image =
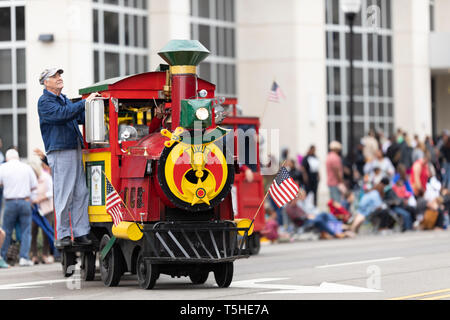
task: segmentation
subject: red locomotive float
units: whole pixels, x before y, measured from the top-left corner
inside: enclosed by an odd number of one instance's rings
[[[98,252],[101,278],[106,286],[116,286],[125,272],[137,274],[139,285],[146,290],[152,288],[161,273],[176,277],[188,276],[194,284],[204,283],[212,271],[218,287],[229,287],[233,277],[233,262],[259,251],[259,231],[264,225],[264,213],[260,213],[254,223],[250,222],[263,198],[262,178],[259,172],[258,119],[238,117],[233,105],[233,114],[222,122],[223,128],[215,123],[223,116],[218,111],[218,100],[215,96],[215,85],[197,77],[195,68],[210,53],[197,40],[172,40],[158,53],[169,65],[161,64],[157,71],[110,79],[79,90],[83,98],[93,92],[100,92],[103,99],[94,100],[86,106],[86,121],[83,131],[85,141],[83,155],[89,193],[89,214],[91,229],[89,236],[94,242],[90,247],[62,247],[62,263],[64,276],[73,275],[78,251],[81,258],[81,277],[87,281],[94,280],[96,269],[96,257]],[[253,164],[254,180],[247,183],[239,169],[239,142],[233,133],[241,125],[253,126],[257,161]],[[125,208],[122,221],[115,226],[106,206],[109,182],[118,193]],[[163,103],[165,108],[162,120],[155,116],[155,109]],[[224,142],[235,140],[231,146]],[[224,103],[235,104],[235,99]],[[237,192],[230,192],[234,186]]]

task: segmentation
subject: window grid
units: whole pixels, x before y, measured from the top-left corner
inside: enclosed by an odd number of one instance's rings
[[[26,119],[27,115],[26,101],[25,56],[25,48],[26,46],[23,32],[26,26],[22,25],[17,25],[17,23],[24,22],[23,18],[16,22],[16,14],[24,13],[25,1],[4,1],[0,1],[0,8],[4,9],[9,9],[10,19],[7,33],[10,33],[8,41],[0,41],[0,51],[6,53],[9,59],[0,62],[0,65],[3,72],[7,70],[11,72],[10,75],[5,75],[0,86],[0,92],[4,93],[12,99],[0,99],[0,137],[3,141],[3,147],[8,148],[12,146],[17,146],[21,157],[27,157]],[[23,31],[17,32],[18,26]],[[19,99],[21,104],[19,107]]]
[[[148,51],[148,21],[147,0],[141,0],[137,2],[126,0],[117,0],[113,3],[107,0],[93,0],[94,34],[93,54],[94,64],[94,81],[97,82],[109,78],[139,73],[148,71],[149,62]],[[107,32],[108,38],[105,39],[105,32]],[[104,21],[106,13],[108,20]],[[117,24],[115,27],[114,24],[116,18]],[[105,27],[105,23],[111,24]],[[114,27],[118,28],[115,33]]]
[[[354,71],[354,112],[353,116],[354,124],[355,144],[371,128],[382,131],[386,136],[393,132],[393,85],[392,72],[393,68],[392,59],[392,45],[388,46],[392,41],[390,0],[361,0],[361,12],[355,20],[354,31],[354,54],[357,58],[353,61]],[[340,10],[338,1],[330,0],[325,0],[326,12],[326,51],[328,124],[329,140],[340,140],[343,145],[343,152],[347,154],[350,115],[349,114],[349,93],[348,74],[350,65],[347,55],[347,45],[350,29],[345,19],[344,13]],[[375,30],[371,27],[364,26],[361,17],[361,13],[366,12],[366,8],[373,4],[381,6],[381,25]],[[358,82],[358,72],[360,77]]]
[[[233,97],[237,95],[236,88],[236,29],[234,9],[234,0],[191,0],[191,38],[199,41],[212,53],[199,66],[199,77],[216,84],[216,94]]]

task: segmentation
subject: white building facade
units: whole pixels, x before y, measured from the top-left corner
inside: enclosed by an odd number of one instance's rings
[[[262,116],[262,128],[279,130],[279,148],[288,148],[292,157],[305,153],[311,144],[316,145],[319,158],[324,161],[329,140],[340,140],[346,151],[349,134],[349,30],[338,0],[163,0],[0,0],[0,136],[3,141],[3,150],[12,145],[18,146],[21,156],[31,157],[33,148],[43,148],[37,112],[37,101],[43,89],[38,82],[39,73],[45,68],[54,66],[64,69],[65,88],[62,92],[71,97],[78,97],[78,89],[108,78],[154,70],[162,61],[156,53],[171,39],[198,39],[212,52],[199,68],[200,76],[217,84],[217,93],[222,96],[236,97],[245,115]],[[420,137],[439,134],[445,129],[450,129],[450,23],[446,15],[450,10],[450,0],[361,0],[362,6],[354,28],[354,141],[358,141],[371,128],[383,131],[386,136],[401,128]],[[286,96],[278,104],[266,102],[273,80],[279,84]],[[326,174],[322,165],[322,178]]]

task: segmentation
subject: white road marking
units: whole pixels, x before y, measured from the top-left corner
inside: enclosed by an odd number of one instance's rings
[[[303,286],[299,285],[277,284],[264,283],[266,282],[290,279],[288,278],[261,278],[259,279],[255,279],[232,282],[231,287],[238,288],[247,288],[270,289],[273,291],[257,293],[260,294],[278,294],[283,293],[294,294],[317,293],[378,293],[384,291],[379,290],[353,286],[323,282],[318,286]]]
[[[335,264],[330,264],[319,266],[314,267],[320,269],[325,268],[336,267],[352,265],[362,264],[379,262],[392,261],[396,260],[403,259],[403,257],[393,257],[389,258],[379,259],[369,260],[359,261],[343,263]]]
[[[30,298],[18,299],[21,300],[52,300],[55,298],[53,297],[33,297],[35,298]]]

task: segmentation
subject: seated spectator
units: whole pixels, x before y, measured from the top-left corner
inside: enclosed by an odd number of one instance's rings
[[[424,199],[426,202],[426,208],[423,219],[421,222],[421,229],[444,229],[444,212],[445,208],[444,203],[444,199],[441,194],[441,190],[442,186],[440,182],[436,177],[432,177],[427,184],[426,190],[424,195]]]
[[[364,173],[366,174],[370,174],[377,168],[379,168],[381,172],[379,173],[383,177],[387,177],[391,178],[393,177],[395,173],[395,169],[390,159],[389,158],[384,156],[381,150],[377,150],[375,154],[375,157],[369,161],[364,165]]]
[[[416,200],[414,196],[408,180],[405,180],[399,177],[396,180],[394,176],[393,182],[392,189],[399,198],[402,199],[404,204],[415,208],[417,204]]]
[[[358,206],[356,210],[356,214],[353,220],[350,231],[357,233],[360,227],[365,220],[378,209],[385,209],[386,207],[382,200],[384,196],[384,188],[386,185],[384,184],[385,180],[380,181],[373,189],[363,195],[359,201]],[[377,212],[381,214],[381,211]]]
[[[385,176],[382,171],[381,168],[381,166],[377,163],[375,163],[373,167],[373,169],[371,173],[369,173],[369,180],[370,184],[374,186],[380,183],[381,181]]]
[[[416,215],[415,209],[411,207],[406,204],[404,199],[400,198],[391,186],[390,187],[389,181],[386,177],[383,183],[387,185],[384,189],[384,196],[383,200],[396,214],[402,218],[402,232],[413,229],[413,223],[415,219]]]
[[[330,211],[337,219],[345,223],[347,223],[351,217],[352,216],[349,210],[350,210],[350,206],[354,199],[354,197],[353,192],[349,191],[348,190],[345,194],[345,198],[340,202],[335,201],[331,199],[329,200],[327,204]]]
[[[267,219],[264,227],[261,231],[261,235],[269,240],[273,243],[279,238],[278,229],[279,226],[277,222],[277,214],[275,210],[270,206],[269,205],[266,209],[266,210],[268,214],[268,219]]]
[[[320,212],[316,207],[309,204],[305,204],[304,200],[300,197],[296,200],[294,200],[287,205],[286,212],[289,218],[294,220],[299,226],[303,226],[305,229],[316,228],[321,234],[321,239],[342,238],[353,237],[355,233],[348,231],[348,226],[331,214],[327,212]]]

